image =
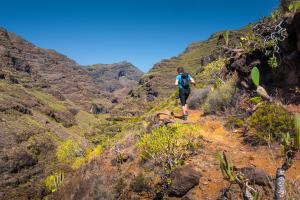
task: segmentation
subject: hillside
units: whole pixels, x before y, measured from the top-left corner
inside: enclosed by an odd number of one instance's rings
[[[98,155],[96,148],[98,143],[119,131],[118,126],[114,124],[111,128],[107,126],[114,123],[106,119],[110,108],[121,102],[122,98],[127,95],[127,91],[137,83],[136,79],[141,75],[134,67],[126,63],[106,66],[106,70],[113,68],[111,72],[106,72],[106,76],[114,77],[119,74],[114,67],[130,73],[126,74],[110,84],[112,86],[118,87],[119,91],[113,94],[109,91],[98,81],[96,77],[91,75],[92,71],[83,68],[74,61],[52,50],[39,48],[18,36],[0,28],[0,135],[1,139],[0,146],[0,168],[1,186],[0,199],[25,199],[42,198],[48,192],[45,188],[45,179],[60,169],[66,172],[74,169],[82,163],[87,162],[89,158],[84,159],[83,154],[86,150],[91,152],[90,158],[94,154]]]

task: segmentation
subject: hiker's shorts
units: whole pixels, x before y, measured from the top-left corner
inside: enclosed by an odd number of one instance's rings
[[[182,107],[183,106],[187,103],[187,100],[190,94],[190,89],[179,89],[179,96]]]

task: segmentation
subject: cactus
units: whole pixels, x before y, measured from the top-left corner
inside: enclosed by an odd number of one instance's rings
[[[53,193],[57,191],[59,187],[62,183],[64,180],[64,172],[57,172],[59,173],[55,173],[52,175],[48,176],[45,180],[45,185],[49,192]]]
[[[291,140],[290,135],[289,133],[285,133],[287,134],[283,134],[283,139],[282,143],[284,150],[284,152],[287,152],[289,148],[290,144],[290,138]]]
[[[230,45],[229,44],[229,39],[230,31],[228,30],[224,32],[223,35],[223,36],[225,40],[226,46]]]
[[[233,172],[233,165],[227,158],[226,153],[225,155],[224,151],[222,155],[219,151],[219,153],[217,153],[217,158],[219,161],[220,162],[220,166],[223,176],[229,180],[229,181],[234,182],[236,179],[236,177]]]
[[[295,148],[300,149],[300,115],[299,115],[295,117],[295,132],[296,130],[295,135],[295,139],[294,144]]]
[[[258,87],[260,82],[260,74],[259,69],[255,66],[251,71],[251,78],[254,84]]]

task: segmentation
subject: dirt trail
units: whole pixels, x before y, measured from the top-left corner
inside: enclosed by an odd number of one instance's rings
[[[225,152],[236,167],[255,167],[263,169],[271,175],[274,176],[276,170],[282,163],[281,150],[279,146],[270,148],[267,146],[252,147],[249,145],[243,143],[243,139],[241,133],[233,133],[226,130],[221,121],[215,117],[204,117],[202,111],[198,110],[194,111],[190,111],[189,118],[187,122],[182,121],[178,116],[172,117],[173,120],[179,123],[195,123],[200,124],[202,128],[199,132],[204,138],[203,150],[197,155],[190,158],[187,162],[195,165],[198,170],[202,172],[203,176],[200,180],[200,184],[189,192],[189,194],[196,199],[216,199],[220,193],[221,190],[230,184],[227,181],[223,179],[216,156],[217,152]],[[292,167],[288,170],[286,175],[287,179],[294,179],[300,176],[300,154],[298,153],[297,157]],[[169,118],[167,114],[162,114],[161,119]]]

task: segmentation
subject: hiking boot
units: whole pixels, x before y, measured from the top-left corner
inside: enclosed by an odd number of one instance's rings
[[[188,121],[188,115],[183,115],[182,120],[186,121],[187,119]]]

